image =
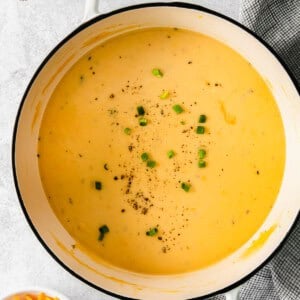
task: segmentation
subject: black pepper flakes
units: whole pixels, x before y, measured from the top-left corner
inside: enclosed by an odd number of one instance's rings
[[[128,149],[131,153],[134,147],[131,143],[128,147]]]

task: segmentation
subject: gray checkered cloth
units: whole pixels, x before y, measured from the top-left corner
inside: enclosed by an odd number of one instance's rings
[[[285,62],[300,85],[300,0],[242,0],[242,6],[240,18],[242,23],[255,32],[269,44]],[[240,300],[300,300],[300,221],[298,217],[298,221],[296,226],[279,252],[274,256],[272,260],[243,285],[240,294]],[[224,300],[224,295],[210,298],[214,300]]]

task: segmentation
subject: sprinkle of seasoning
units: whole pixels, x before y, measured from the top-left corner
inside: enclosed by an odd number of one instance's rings
[[[198,152],[198,155],[200,159],[201,159],[205,158],[206,154],[206,150],[202,149],[201,148]]]
[[[173,150],[169,150],[167,153],[168,158],[170,159],[174,157],[175,156],[175,152]]]
[[[98,240],[101,241],[104,239],[106,233],[107,234],[109,231],[109,229],[107,225],[101,225],[103,226],[99,227],[99,235]]]
[[[109,170],[108,165],[106,162],[104,165],[104,169],[107,170]]]
[[[205,127],[203,126],[197,126],[196,131],[197,134],[204,134],[205,131]]]
[[[101,190],[102,188],[102,183],[99,181],[95,181],[95,189],[97,190]]]
[[[198,163],[198,167],[201,168],[205,168],[206,166],[206,162],[204,160],[200,159]]]
[[[147,163],[147,167],[152,168],[154,168],[156,166],[156,162],[152,160],[148,160]]]
[[[181,183],[181,187],[185,192],[189,192],[189,191],[191,187],[192,186],[188,183],[183,182]]]
[[[139,106],[138,105],[137,110],[139,116],[144,116],[145,115],[145,111],[143,106]]]
[[[199,116],[199,123],[205,123],[207,118],[205,114],[204,116],[203,114]]]
[[[158,230],[155,226],[154,228],[150,228],[147,232],[146,230],[146,235],[148,236],[152,236],[151,237],[156,235],[158,232]]]
[[[148,160],[149,158],[149,157],[148,153],[144,152],[143,154],[142,152],[141,158],[143,162],[144,160],[144,162]]]
[[[163,77],[163,74],[161,70],[157,68],[153,68],[155,69],[152,69],[152,74],[155,76],[159,78]]]
[[[169,91],[165,90],[164,89],[160,96],[160,99],[167,99],[168,98],[170,94]]]
[[[185,110],[178,104],[177,104],[172,107],[173,109],[176,113],[176,114],[180,114]]]
[[[139,125],[142,126],[146,126],[148,123],[147,119],[146,119],[142,117],[140,118],[139,119]]]
[[[124,132],[126,135],[130,135],[131,133],[131,129],[130,128],[126,128],[125,127]]]

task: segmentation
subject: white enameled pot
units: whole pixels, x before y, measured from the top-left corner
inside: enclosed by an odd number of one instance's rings
[[[228,291],[240,284],[271,257],[286,237],[296,221],[300,205],[300,187],[298,176],[300,168],[300,101],[296,85],[283,63],[278,59],[272,50],[248,30],[236,22],[217,13],[198,6],[180,3],[158,3],[146,4],[124,8],[104,15],[96,16],[96,0],[89,0],[86,7],[86,18],[91,18],[64,39],[45,59],[33,77],[23,97],[17,117],[13,140],[13,169],[17,192],[25,215],[32,229],[44,247],[62,266],[74,275],[90,285],[102,291],[122,297],[142,299],[186,299],[205,296],[226,291],[228,299],[236,299],[237,287],[231,292]],[[286,161],[283,182],[274,206],[264,223],[249,241],[227,258],[209,267],[190,273],[166,276],[139,274],[97,263],[78,250],[73,251],[71,245],[75,242],[58,220],[50,207],[42,187],[36,154],[39,130],[43,114],[50,96],[60,79],[81,56],[105,40],[122,33],[146,27],[177,27],[187,29],[207,35],[228,45],[247,59],[268,82],[280,110],[284,125],[286,141]],[[253,251],[247,250],[252,247]]]

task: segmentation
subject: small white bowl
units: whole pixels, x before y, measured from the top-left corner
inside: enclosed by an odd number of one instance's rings
[[[20,296],[28,294],[38,295],[40,293],[44,293],[48,296],[52,297],[56,297],[60,300],[70,300],[70,299],[58,292],[54,290],[46,288],[40,287],[25,287],[27,288],[23,288],[19,289],[16,291],[9,294],[0,300],[10,300],[15,296]]]

